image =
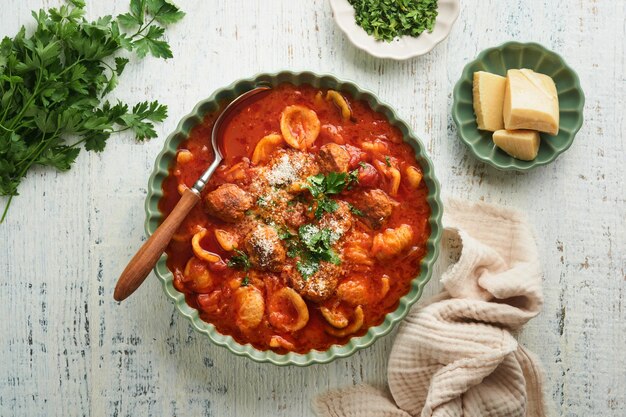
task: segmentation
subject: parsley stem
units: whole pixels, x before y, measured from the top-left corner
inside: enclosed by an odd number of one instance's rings
[[[56,134],[46,140],[45,137],[45,132],[40,143],[40,144],[32,150],[31,150],[29,154],[16,164],[17,167],[21,166],[24,162],[29,162],[31,157],[32,156],[36,153],[38,153],[42,145],[44,145],[48,142],[51,141],[56,138]],[[18,178],[21,178],[25,173],[26,172],[21,172]],[[26,169],[32,165],[32,163],[29,163]],[[36,156],[35,159],[37,158]]]
[[[8,113],[12,106],[11,107],[11,102],[13,102],[15,94],[11,94],[11,97],[8,103],[7,104],[0,123],[2,123],[3,124],[6,119],[6,117]],[[9,77],[12,77],[12,72],[10,69],[9,73]]]
[[[28,163],[20,172],[17,178],[21,178],[25,175],[27,171],[35,162],[39,157],[44,150],[48,147],[50,142],[46,140],[46,132],[44,132],[41,145],[39,146],[39,149],[34,157],[29,160],[25,159]],[[3,211],[2,217],[0,219],[0,223],[4,223],[3,222],[8,212],[9,207],[15,194],[10,195],[8,200]],[[52,138],[56,137],[58,131],[58,127],[52,137]],[[27,157],[30,158],[30,155]],[[41,146],[42,145],[46,146]]]
[[[163,6],[162,6],[152,18],[149,22],[142,27],[140,25],[140,28],[129,38],[133,39],[138,35],[142,33],[144,30],[148,28],[150,24],[152,24],[160,12]]]
[[[8,212],[9,207],[14,196],[13,194],[11,195],[10,195],[8,200],[3,211],[2,215],[0,219],[0,223],[3,223],[5,219]]]
[[[80,140],[70,145],[69,144],[69,148],[72,148],[77,146],[84,142],[93,136],[93,133],[92,135],[84,137]],[[110,131],[109,133],[112,134],[123,132],[130,129],[132,127],[126,127],[126,128],[115,130]]]
[[[24,114],[29,108],[32,103],[37,96],[43,75],[43,67],[40,67],[39,72],[37,77],[37,81],[33,92],[26,103],[22,108],[20,112],[17,117],[13,119],[11,125],[8,127],[11,129],[19,122]]]

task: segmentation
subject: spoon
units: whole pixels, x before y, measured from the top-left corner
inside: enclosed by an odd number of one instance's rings
[[[228,116],[234,109],[260,93],[269,90],[270,86],[259,86],[237,97],[226,106],[213,125],[211,137],[211,143],[215,157],[211,164],[193,186],[184,191],[179,201],[171,212],[150,237],[135,254],[119,277],[114,293],[114,300],[122,301],[132,294],[145,280],[166,248],[172,237],[187,215],[200,199],[200,195],[209,179],[224,158],[217,143]]]

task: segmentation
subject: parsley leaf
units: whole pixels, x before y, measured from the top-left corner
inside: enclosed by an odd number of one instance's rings
[[[317,204],[316,209],[314,214],[315,218],[319,220],[325,212],[332,213],[336,211],[340,207],[336,201],[329,198],[325,196],[322,196],[317,199]]]
[[[342,192],[348,186],[352,183],[358,183],[358,170],[354,170],[349,173],[330,172],[326,175],[322,174],[318,174],[307,178],[307,184],[303,187],[310,191],[312,196],[316,198],[323,194],[327,195],[338,194]]]
[[[247,272],[252,266],[248,256],[246,253],[238,249],[233,250],[238,254],[231,257],[227,263],[227,266],[236,269],[241,269]]]
[[[314,224],[306,224],[299,227],[297,236],[291,234],[288,238],[284,239],[287,246],[287,256],[294,258],[299,258],[296,263],[296,268],[305,281],[318,271],[321,261],[331,262],[336,265],[341,264],[341,259],[332,247],[339,237],[337,234],[326,228],[322,229]]]
[[[303,261],[296,261],[296,268],[301,275],[305,281],[313,275],[319,270],[319,262],[312,260],[307,260]]]
[[[305,280],[319,269],[319,261],[326,261],[338,265],[342,262],[339,257],[332,247],[337,238],[330,229],[321,229],[317,226],[310,224],[305,224],[299,228],[298,235],[302,246],[300,254],[301,259],[297,264],[297,268]]]
[[[88,151],[102,151],[113,133],[130,130],[138,140],[155,137],[154,123],[163,121],[167,114],[167,107],[157,102],[141,102],[131,108],[123,103],[112,104],[99,98],[113,91],[130,59],[116,55],[124,49],[136,52],[138,58],[150,54],[156,57],[168,58],[172,56],[171,50],[163,38],[166,25],[180,20],[185,14],[168,0],[130,0],[129,12],[116,17],[104,16],[91,21],[85,19],[85,0],[71,0],[60,7],[33,12],[35,27],[29,36],[23,26],[13,38],[5,37],[0,43],[0,195],[9,197],[0,221],[4,220],[13,197],[17,195],[20,183],[34,165],[49,166],[61,171],[69,170],[79,154],[81,144]],[[131,28],[129,33],[120,28]]]
[[[139,57],[144,57],[149,53],[155,57],[170,58],[173,56],[169,45],[161,39],[164,33],[164,28],[153,25],[148,27],[148,32],[141,38],[134,43],[134,46]]]
[[[155,20],[160,23],[165,25],[175,23],[182,19],[185,15],[185,13],[179,10],[176,6],[169,2],[165,0],[147,0],[146,2],[147,8],[150,14],[154,16]]]
[[[322,174],[318,174],[307,178],[307,182],[305,188],[309,190],[316,202],[315,217],[319,220],[325,212],[332,213],[338,209],[338,203],[326,196],[340,193],[345,189],[350,189],[353,184],[358,183],[358,169],[347,173],[331,172],[326,175]]]
[[[385,156],[385,162],[387,166],[387,167],[391,167],[391,163],[390,158],[389,156]]]
[[[325,194],[337,194],[341,193],[347,184],[346,177],[347,179],[347,174],[343,173],[331,172],[325,177]]]
[[[249,277],[250,276],[246,275],[245,276],[241,282],[240,286],[243,287],[245,287],[249,285]]]
[[[354,214],[363,218],[364,214],[363,212],[352,205],[350,203],[350,211]]]

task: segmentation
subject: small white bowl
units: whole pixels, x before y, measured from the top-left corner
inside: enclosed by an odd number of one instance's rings
[[[368,35],[355,21],[355,10],[347,0],[329,0],[333,11],[334,19],[339,27],[356,47],[378,58],[386,58],[398,60],[404,60],[425,54],[432,50],[435,46],[447,37],[459,14],[460,8],[459,0],[438,0],[438,13],[432,34],[425,30],[419,37],[402,36],[390,42],[378,41],[372,36]]]

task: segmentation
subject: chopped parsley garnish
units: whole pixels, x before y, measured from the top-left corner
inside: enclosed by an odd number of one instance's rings
[[[230,268],[241,269],[247,271],[251,268],[251,264],[248,255],[244,252],[238,249],[234,249],[237,255],[232,256],[229,260],[227,264]]]
[[[243,287],[245,287],[249,285],[249,277],[250,276],[246,275],[241,282],[240,286]]]
[[[317,199],[317,205],[315,213],[315,218],[320,219],[324,212],[332,213],[336,211],[339,206],[337,202],[327,197],[322,197]]]
[[[355,207],[354,207],[351,203],[349,207],[350,209],[350,210],[354,215],[362,217],[364,216],[364,213],[362,211]]]
[[[338,235],[327,228],[322,229],[315,225],[311,224],[305,224],[299,228],[297,239],[295,235],[290,235],[289,239],[285,239],[287,246],[287,255],[292,258],[297,257],[301,258],[296,263],[296,268],[305,280],[314,274],[319,270],[319,263],[322,261],[330,262],[336,265],[340,264],[341,260],[332,247],[339,237]]]
[[[388,167],[391,167],[391,162],[389,156],[385,156],[385,162]]]
[[[296,261],[296,268],[301,275],[305,281],[319,270],[319,263],[311,260],[304,261]]]
[[[256,206],[263,207],[267,206],[267,202],[268,203],[265,197],[264,196],[260,196],[260,198],[259,196],[256,203],[258,205]]]
[[[312,196],[316,198],[322,195],[340,194],[349,183],[348,174],[336,172],[331,172],[327,175],[319,174],[307,178],[307,184],[304,186],[310,191]]]
[[[283,225],[279,225],[275,223],[272,223],[271,226],[275,229],[277,233],[279,238],[282,240],[286,240],[290,239],[295,236],[288,228]]]
[[[347,188],[349,189],[351,185],[358,182],[358,169],[347,173],[331,172],[326,175],[322,174],[318,174],[307,178],[307,183],[305,186],[314,198],[317,204],[315,212],[315,218],[320,219],[325,212],[332,213],[338,209],[338,203],[327,196],[329,195],[338,194]]]
[[[359,175],[359,171],[360,170],[356,169],[349,172],[347,177],[348,183],[346,189],[349,190],[353,187],[354,184],[358,184],[359,180],[358,175]]]
[[[438,0],[348,0],[355,10],[355,17],[356,23],[377,40],[391,42],[394,38],[406,35],[416,37],[425,31],[432,32],[438,12],[437,10]]]

